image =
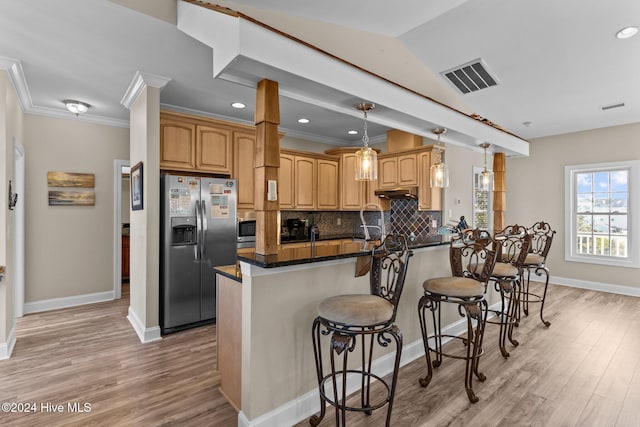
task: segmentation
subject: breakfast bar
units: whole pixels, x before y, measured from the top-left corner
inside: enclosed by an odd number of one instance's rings
[[[311,335],[311,328],[319,302],[328,297],[343,294],[365,294],[369,292],[369,275],[356,277],[356,261],[360,257],[366,256],[370,253],[362,248],[328,256],[311,256],[304,254],[298,257],[272,255],[265,257],[258,255],[239,256],[239,269],[235,266],[216,268],[219,316],[218,329],[218,368],[221,374],[221,390],[239,411],[239,425],[257,425],[261,419],[279,425],[293,425],[319,410],[318,388]],[[450,274],[449,255],[449,244],[436,235],[427,241],[413,242],[412,247],[414,254],[408,269],[404,289],[395,321],[404,336],[403,365],[423,355],[424,351],[416,306],[423,293],[422,284],[426,279]],[[391,371],[393,360],[385,354],[389,350],[377,348],[373,371],[382,377]],[[459,314],[454,309],[443,312],[443,323],[455,335],[462,324]],[[489,305],[498,300],[492,291],[488,291]]]

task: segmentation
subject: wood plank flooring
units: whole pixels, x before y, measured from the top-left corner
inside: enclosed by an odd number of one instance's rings
[[[237,415],[218,390],[219,379],[214,375],[215,359],[215,326],[206,326],[166,336],[159,343],[141,344],[126,317],[129,303],[127,291],[123,288],[123,300],[115,301],[24,316],[17,321],[17,342],[11,359],[0,361],[0,402],[29,402],[37,404],[35,413],[12,413],[0,412],[0,426],[8,426],[236,426]],[[90,404],[90,412],[74,413],[68,410],[67,403]],[[64,406],[61,412],[46,412],[47,403]]]
[[[544,317],[552,323],[548,329],[543,326],[537,314],[539,304],[531,305],[531,315],[523,319],[513,336],[521,342],[519,347],[508,346],[511,356],[507,361],[502,357],[497,346],[497,325],[486,325],[485,352],[481,360],[481,371],[488,377],[485,382],[474,381],[474,389],[481,401],[470,405],[465,393],[463,380],[464,362],[445,358],[441,367],[435,370],[431,384],[425,390],[418,385],[418,378],[426,374],[425,359],[421,358],[401,368],[392,417],[392,426],[595,426],[640,426],[640,302],[639,298],[550,285]],[[385,425],[386,408],[374,412],[372,416],[355,413],[347,414],[347,424],[352,427]],[[321,426],[334,426],[334,410],[330,406]],[[541,284],[532,282],[532,288],[541,289]],[[296,426],[309,426],[305,419]]]
[[[488,325],[481,367],[488,379],[483,383],[475,381],[474,388],[481,401],[474,405],[469,403],[463,388],[463,363],[446,358],[427,389],[421,389],[416,380],[427,371],[422,357],[401,369],[392,420],[394,426],[640,426],[640,299],[551,285],[545,317],[553,324],[545,329],[535,313],[524,319],[514,335],[522,343],[518,348],[507,347],[512,356],[507,360],[502,358],[497,347],[497,325]],[[207,326],[167,336],[159,343],[141,344],[126,319],[128,299],[125,291],[123,300],[24,316],[18,320],[16,346],[11,360],[0,361],[0,402],[36,402],[37,413],[0,413],[0,426],[236,426],[237,415],[217,389],[218,378],[213,375],[215,360],[215,326]],[[383,426],[385,412],[381,408],[372,415],[348,414],[348,426]],[[66,404],[91,404],[91,412],[69,413]],[[39,405],[48,403],[64,405],[64,413],[44,412]],[[322,426],[333,426],[333,411],[330,407]],[[309,426],[304,419],[298,426]]]

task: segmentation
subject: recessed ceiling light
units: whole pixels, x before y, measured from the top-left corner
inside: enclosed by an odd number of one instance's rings
[[[532,122],[530,121],[526,121],[522,123],[525,127],[530,127],[532,124]]]
[[[623,28],[616,33],[616,38],[621,39],[626,39],[632,37],[638,33],[638,27],[632,26],[631,26]]]
[[[310,120],[306,118],[302,118],[298,119],[298,122],[302,124],[305,124],[310,122]]]
[[[244,103],[240,102],[234,102],[230,105],[234,108],[238,109],[242,109],[246,107],[246,105]]]
[[[357,135],[358,133],[358,131],[356,130],[349,130],[347,133],[350,135]]]

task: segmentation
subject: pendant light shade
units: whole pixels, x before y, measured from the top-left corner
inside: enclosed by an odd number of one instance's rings
[[[433,188],[441,188],[448,187],[449,183],[449,170],[447,165],[440,159],[438,163],[433,164],[430,168],[430,186]],[[432,133],[437,134],[438,146],[440,143],[440,136],[447,132],[446,128],[436,128],[432,129]]]
[[[377,152],[369,147],[368,144],[369,138],[367,132],[367,112],[372,110],[375,106],[374,104],[364,102],[357,105],[356,108],[364,113],[364,122],[363,147],[355,153],[356,157],[356,174],[355,179],[358,181],[372,181],[377,180],[377,169],[378,163],[377,156]]]
[[[484,149],[484,168],[482,172],[481,171],[480,181],[478,184],[479,189],[485,191],[493,191],[493,172],[487,169],[487,148],[491,145],[485,142],[479,145]]]

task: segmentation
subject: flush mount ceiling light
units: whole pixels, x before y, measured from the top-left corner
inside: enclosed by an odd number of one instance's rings
[[[377,158],[377,152],[368,146],[369,138],[367,132],[367,112],[375,109],[375,104],[363,102],[355,106],[357,109],[363,112],[364,116],[364,131],[362,139],[363,143],[363,147],[355,153],[356,157],[356,175],[355,179],[358,181],[373,181],[377,179],[377,167],[378,163]]]
[[[73,100],[64,100],[63,102],[68,110],[73,113],[77,115],[86,113],[91,106],[90,104],[79,101]]]
[[[310,120],[306,118],[305,118],[301,118],[297,120],[299,122],[297,123],[306,124],[310,122]]]
[[[347,134],[348,133],[350,135],[357,135],[358,133],[358,131],[356,130],[348,130]]]
[[[433,164],[430,168],[430,186],[433,188],[441,188],[448,187],[449,183],[449,173],[448,166],[441,160],[437,163]],[[448,131],[446,128],[436,128],[432,129],[432,133],[436,134],[437,136],[438,145],[440,145],[440,136]]]
[[[616,33],[616,38],[621,39],[625,39],[630,38],[637,34],[639,30],[638,27],[632,26],[627,27],[623,28]]]
[[[234,108],[238,109],[242,109],[246,107],[246,105],[244,103],[240,102],[234,102],[230,105]]]
[[[479,189],[485,191],[489,191],[493,190],[493,172],[487,169],[487,148],[491,146],[491,144],[485,142],[478,145],[484,149],[484,169],[481,174],[479,185]]]

